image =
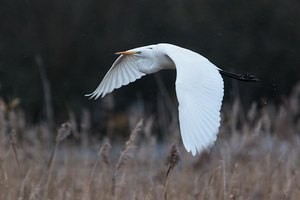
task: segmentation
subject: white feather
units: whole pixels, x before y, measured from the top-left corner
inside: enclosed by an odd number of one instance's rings
[[[141,72],[137,64],[138,58],[134,56],[128,56],[120,55],[114,63],[101,82],[94,92],[85,96],[90,96],[90,98],[94,98],[96,99],[101,96],[102,97],[111,92],[115,89],[120,88],[121,86],[129,84],[129,83],[141,78],[141,77],[145,75],[145,73]]]
[[[176,85],[176,91],[179,104],[179,117],[180,129],[184,146],[190,152],[194,155],[210,146],[215,142],[220,124],[220,112],[223,96],[223,80],[219,72],[219,69],[208,60],[199,54],[177,46],[168,44],[157,44],[134,49],[133,50],[141,52],[140,55],[122,55],[116,60],[95,91],[87,96],[97,99],[99,96],[103,97],[115,89],[134,81],[147,74],[153,73],[162,69],[172,69],[176,68],[177,72]]]
[[[194,52],[180,48],[174,49],[170,48],[166,50],[167,55],[172,59],[176,66],[177,72],[176,85],[176,89],[179,106],[179,118],[180,128],[184,146],[189,151],[194,155],[210,146],[215,142],[220,124],[220,112],[223,96],[223,80],[216,66],[215,66],[208,60],[202,56]]]

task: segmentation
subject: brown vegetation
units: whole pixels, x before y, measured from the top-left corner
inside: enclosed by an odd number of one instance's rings
[[[144,120],[136,121],[136,125],[122,151],[119,144],[105,139],[101,142],[91,133],[87,120],[82,120],[81,129],[76,130],[77,122],[64,123],[56,133],[51,132],[44,123],[33,126],[27,124],[22,111],[14,108],[6,109],[6,104],[0,101],[0,199],[18,199],[22,200],[51,199],[81,199],[85,200],[94,199],[218,199],[300,199],[300,146],[299,135],[300,131],[299,106],[300,85],[298,85],[291,96],[285,99],[283,104],[278,108],[271,104],[267,104],[263,107],[258,109],[255,102],[247,112],[243,111],[238,100],[231,105],[224,105],[222,115],[222,124],[217,142],[210,150],[194,157],[187,153],[178,139],[178,127],[174,128],[174,124],[165,125],[168,131],[165,135],[173,138],[162,141],[157,140],[151,128],[154,122],[154,118],[145,116]]]

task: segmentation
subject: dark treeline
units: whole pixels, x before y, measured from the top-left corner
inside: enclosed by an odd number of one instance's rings
[[[139,46],[163,42],[176,44],[193,50],[205,56],[219,67],[230,71],[241,72],[247,72],[254,74],[262,80],[259,84],[242,83],[238,86],[236,81],[225,79],[226,99],[232,99],[235,94],[240,95],[244,103],[248,104],[254,100],[275,101],[281,100],[281,95],[288,95],[294,85],[299,81],[300,67],[300,2],[296,0],[283,1],[277,0],[230,1],[220,0],[216,1],[202,0],[198,1],[170,0],[163,1],[153,0],[104,1],[86,0],[2,0],[0,4],[0,97],[7,101],[17,97],[21,99],[21,106],[31,114],[30,118],[37,119],[44,115],[45,109],[45,84],[49,86],[51,93],[55,116],[59,118],[63,116],[70,110],[75,110],[82,107],[97,108],[96,103],[89,101],[83,95],[94,90],[116,57],[113,53],[117,51],[124,50]],[[116,94],[120,107],[130,104],[131,100],[138,97],[145,100],[153,98],[152,102],[156,101],[155,97],[160,92],[153,75],[121,89]],[[169,71],[159,74],[170,94],[174,95],[174,86],[175,72]]]

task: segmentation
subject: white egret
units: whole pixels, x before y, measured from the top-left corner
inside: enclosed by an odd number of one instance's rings
[[[163,69],[177,69],[176,86],[176,91],[179,104],[179,125],[183,143],[187,151],[195,155],[213,144],[216,140],[221,118],[220,112],[223,96],[223,80],[220,74],[244,81],[259,81],[255,77],[248,74],[242,74],[240,75],[226,72],[217,67],[204,57],[199,54],[184,48],[170,44],[157,44],[137,48],[122,52],[116,52],[120,55],[107,73],[97,88],[93,93],[86,95],[96,99],[101,96],[102,97],[111,92],[115,89],[134,81],[147,74],[153,73]]]

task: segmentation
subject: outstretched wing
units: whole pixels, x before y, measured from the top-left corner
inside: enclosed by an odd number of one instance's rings
[[[186,149],[194,155],[210,146],[215,142],[220,124],[220,112],[223,96],[223,80],[218,70],[220,70],[208,60],[202,56],[194,52],[182,48],[174,49],[173,48],[166,51],[167,55],[172,59],[176,66],[177,71],[176,86],[176,91],[179,104],[179,119],[180,127],[183,143]]]
[[[146,60],[143,60],[137,56],[133,55],[120,55],[114,63],[101,82],[94,92],[85,96],[90,96],[90,98],[94,98],[96,99],[100,96],[103,97],[107,94],[111,92],[115,89],[119,88],[124,85],[126,85],[140,78],[146,74],[139,69],[140,66],[143,65],[147,64]]]

